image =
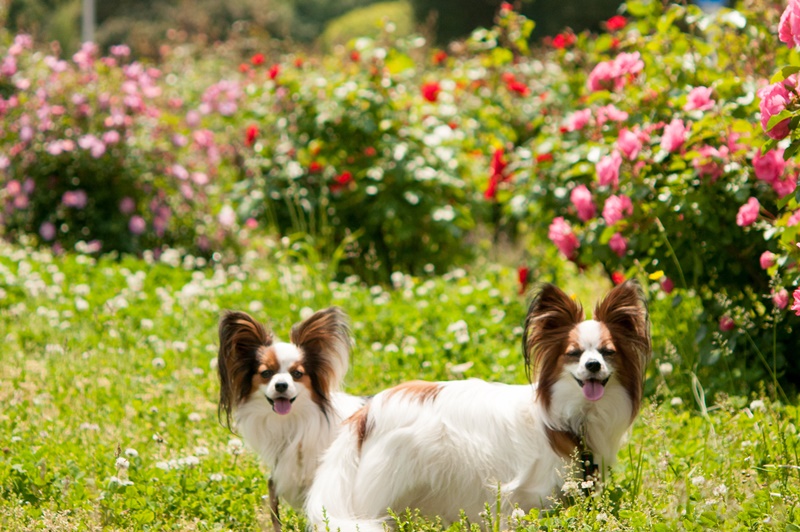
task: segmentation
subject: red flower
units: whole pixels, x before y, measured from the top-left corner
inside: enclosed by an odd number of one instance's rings
[[[329,188],[334,192],[339,192],[352,182],[353,178],[351,172],[345,171],[334,178],[333,182]]]
[[[239,71],[242,73],[246,73],[250,70],[250,66],[245,63],[241,63],[239,66]]]
[[[316,161],[312,161],[309,165],[308,171],[313,174],[315,173],[319,173],[323,168],[322,164]]]
[[[606,22],[606,26],[609,31],[615,31],[619,30],[623,28],[627,25],[627,19],[623,16],[617,15],[612,17]]]
[[[525,293],[530,279],[530,273],[529,268],[525,266],[520,266],[517,271],[519,284],[520,284],[519,294],[521,295]]]
[[[301,57],[297,57],[294,61],[294,65],[296,68],[300,68],[302,67],[304,63],[304,59]]]
[[[368,157],[373,157],[377,154],[377,150],[373,147],[369,146],[364,149],[364,155]]]
[[[504,158],[504,152],[503,148],[499,148],[494,151],[490,165],[490,175],[487,190],[483,193],[486,200],[494,200],[496,197],[497,191],[499,184],[509,180],[510,176],[504,175],[507,165],[507,163]]]
[[[727,332],[733,330],[736,326],[735,322],[731,317],[727,316],[722,316],[719,321],[719,330],[723,332]]]
[[[446,52],[441,50],[437,50],[434,54],[432,59],[434,64],[438,66],[445,62],[447,58],[448,57]]]
[[[539,154],[536,155],[536,159],[537,163],[551,162],[553,161],[553,157],[552,153],[547,152],[549,153]]]
[[[571,33],[560,33],[553,38],[552,43],[553,47],[559,49],[564,49],[571,46],[575,43],[576,39],[575,35]]]
[[[360,60],[360,54],[357,50],[353,50],[350,54],[350,57],[352,61],[357,62]]]
[[[435,102],[441,89],[439,82],[429,82],[422,85],[421,90],[423,97],[427,100],[431,102]]]
[[[248,147],[253,145],[259,133],[258,127],[255,125],[251,125],[247,127],[246,132],[245,142]]]
[[[278,76],[280,72],[281,68],[279,64],[274,64],[276,65],[272,65],[268,71],[268,75],[271,80],[275,80]]]
[[[503,2],[500,7],[501,11],[508,12],[513,10],[513,7],[511,3],[507,2]]]
[[[612,282],[616,285],[622,284],[625,280],[625,277],[623,273],[619,272],[613,272],[611,275]]]
[[[263,64],[265,62],[265,58],[264,54],[260,53],[257,53],[252,56],[250,61],[254,66],[258,66]]]
[[[507,86],[510,91],[515,92],[523,96],[528,96],[530,93],[530,89],[525,83],[515,80],[508,83],[507,82]]]

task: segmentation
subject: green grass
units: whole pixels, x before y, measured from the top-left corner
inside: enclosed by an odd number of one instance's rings
[[[290,325],[310,310],[338,303],[351,315],[356,342],[347,389],[356,393],[372,393],[403,380],[477,377],[508,382],[525,382],[519,347],[526,302],[517,292],[515,271],[486,265],[473,271],[421,278],[396,275],[394,288],[365,286],[356,281],[330,283],[323,265],[291,262],[279,245],[249,255],[237,266],[196,268],[196,261],[168,253],[161,261],[97,259],[71,255],[63,257],[2,245],[0,249],[0,406],[0,530],[253,530],[268,525],[265,501],[267,486],[260,463],[217,421],[216,322],[222,309],[241,309],[270,324],[285,339]],[[550,512],[534,512],[521,519],[486,514],[489,530],[734,529],[800,530],[800,468],[797,406],[780,404],[768,398],[711,396],[702,407],[689,394],[674,397],[679,372],[664,377],[652,368],[648,387],[652,392],[603,494]],[[403,530],[441,530],[433,522],[402,514]],[[470,341],[459,344],[451,326],[463,319]],[[287,530],[304,530],[303,518],[288,510]],[[456,523],[448,530],[471,530],[479,524]]]

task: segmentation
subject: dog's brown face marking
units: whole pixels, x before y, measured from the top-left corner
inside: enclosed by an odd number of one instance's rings
[[[271,379],[273,375],[279,371],[280,367],[275,350],[274,346],[260,348],[256,357],[257,365],[256,372],[252,378],[252,384],[254,390],[263,385],[267,385]]]
[[[576,352],[583,352],[584,347],[580,342],[580,333],[577,325],[569,333],[565,349],[563,355],[569,357],[573,356]],[[616,351],[611,334],[607,327],[602,323],[600,323],[601,339],[597,349],[601,350],[605,349],[613,351]]]

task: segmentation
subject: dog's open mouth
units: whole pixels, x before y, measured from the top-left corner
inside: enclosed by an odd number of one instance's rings
[[[577,382],[581,387],[585,398],[590,401],[596,401],[602,398],[604,393],[604,388],[610,377],[604,380],[592,379],[588,379],[584,381],[574,377]]]
[[[296,397],[292,398],[279,397],[274,399],[267,397],[268,402],[272,405],[273,411],[280,415],[284,415],[289,414],[291,410],[292,404],[295,401]]]

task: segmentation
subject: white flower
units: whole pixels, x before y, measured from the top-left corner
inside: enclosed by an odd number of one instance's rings
[[[683,404],[683,402],[681,398],[679,397],[673,397],[670,402],[671,405],[674,406],[679,406]]]
[[[200,446],[194,448],[194,454],[198,456],[205,456],[209,454],[209,452],[208,448]]]
[[[513,510],[511,514],[511,518],[517,521],[519,521],[526,516],[526,513],[521,509],[517,507]]]
[[[217,482],[222,481],[224,477],[221,473],[215,473],[210,475],[209,479],[213,482]]]
[[[301,308],[299,313],[301,320],[306,320],[310,318],[314,313],[314,310],[311,308],[306,306],[306,307]]]
[[[766,410],[765,403],[761,400],[753,400],[750,404],[750,409],[753,411],[764,411]]]
[[[193,467],[199,465],[200,461],[199,458],[193,455],[191,455],[184,458],[179,459],[179,463],[180,465],[184,465],[189,467]]]
[[[159,357],[152,359],[152,364],[155,368],[159,369],[164,367],[165,366],[165,362],[163,358]]]
[[[720,484],[720,485],[714,488],[712,493],[716,496],[724,496],[727,492],[728,490],[726,485],[724,484]]]
[[[227,447],[230,453],[237,455],[241,453],[243,448],[243,443],[241,439],[233,438],[229,440]]]
[[[670,375],[673,371],[673,366],[670,362],[666,362],[659,365],[659,371],[661,375],[665,377]]]
[[[701,475],[697,475],[699,476],[694,477],[691,479],[691,483],[695,486],[701,486],[705,484],[706,478]]]
[[[134,458],[138,457],[139,456],[137,451],[136,450],[132,448],[127,448],[129,449],[126,449],[124,454],[129,457]]]
[[[126,459],[122,457],[120,457],[116,459],[116,467],[119,469],[128,469],[130,465],[130,462]]]
[[[251,312],[256,313],[262,311],[264,307],[263,303],[260,301],[253,301],[249,303],[248,307],[250,311]]]
[[[170,471],[170,466],[168,462],[162,461],[160,461],[155,464],[156,469],[157,468],[166,471]]]
[[[196,412],[193,412],[188,415],[188,420],[192,422],[198,422],[202,420],[202,415]]]
[[[140,321],[140,327],[144,330],[151,330],[154,328],[154,324],[153,320],[145,318]]]

